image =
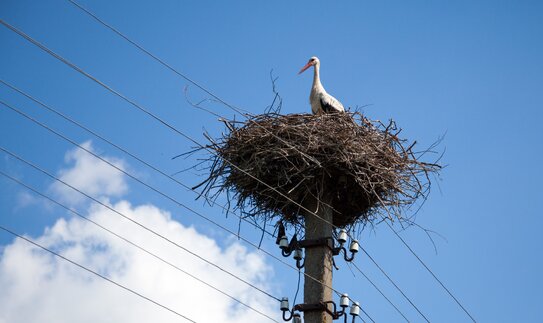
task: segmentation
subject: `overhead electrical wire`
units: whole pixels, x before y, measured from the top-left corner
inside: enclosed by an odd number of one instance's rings
[[[89,222],[112,235],[124,241],[134,247],[140,250],[182,273],[205,285],[238,303],[259,314],[275,322],[279,322],[266,314],[253,307],[222,290],[200,278],[184,270],[178,266],[168,261],[145,248],[115,232],[75,210],[69,207],[55,199],[41,192],[37,189],[22,181],[0,170],[0,174],[21,186],[49,201],[84,220]]]
[[[369,254],[364,248],[361,248],[362,250],[368,257],[377,267],[386,277],[393,285],[416,310],[424,319],[425,321],[429,323],[430,322],[428,319],[421,311],[411,300],[399,287],[390,277],[374,259]]]
[[[107,281],[125,290],[158,306],[188,321],[196,323],[197,322],[180,313],[146,296],[107,277],[66,257],[36,242],[19,234],[12,230],[0,224],[0,229],[33,245],[43,250],[52,254],[57,257],[74,265],[84,270],[97,276],[102,279]]]
[[[11,89],[24,96],[36,103],[47,110],[53,113],[76,126],[99,139],[105,142],[120,151],[141,163],[156,172],[173,181],[182,187],[194,193],[198,196],[201,196],[195,189],[185,184],[184,183],[149,163],[108,139],[80,123],[72,118],[48,105],[9,83],[4,80],[0,79],[0,82]],[[265,230],[258,225],[235,213],[233,213],[236,217],[262,231]],[[225,211],[230,211],[226,207],[204,196],[207,202],[211,204],[211,206],[217,206],[221,208]],[[273,236],[273,232],[265,231],[268,235]]]
[[[376,286],[372,280],[353,262],[351,262],[351,263],[356,270],[363,275],[374,288],[380,293],[395,310],[408,322],[409,322],[409,320],[402,311],[400,311],[398,307],[384,294],[378,286]]]
[[[442,287],[453,299],[470,318],[473,322],[476,322],[475,318],[470,314],[470,313],[460,302],[453,294],[436,275],[416,253],[389,223],[385,221],[385,222],[390,228],[393,232],[401,241],[405,246],[416,258],[426,269]]]
[[[370,322],[376,323],[373,319],[364,308],[360,307],[359,307],[362,312],[372,321]],[[365,323],[364,319],[363,322]]]
[[[181,77],[201,90],[212,97],[219,102],[228,107],[241,114],[248,113],[248,111],[241,112],[242,108],[235,107],[216,95],[206,88],[179,71],[137,43],[106,22],[90,11],[76,2],[71,0],[66,0],[101,24],[137,48],[174,73]]]
[[[41,172],[51,178],[55,180],[85,196],[94,202],[99,204],[113,212],[153,234],[159,237],[180,249],[186,252],[210,265],[234,278],[239,281],[269,297],[278,301],[282,300],[259,287],[249,282],[225,269],[176,242],[135,220],[127,216],[121,212],[99,200],[78,189],[33,163],[17,155],[4,147],[0,146],[0,150],[16,159]]]

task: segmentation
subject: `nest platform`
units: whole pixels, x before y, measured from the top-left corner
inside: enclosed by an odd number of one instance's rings
[[[241,210],[245,216],[264,221],[280,220],[296,226],[303,224],[302,206],[309,197],[327,201],[333,209],[333,224],[338,227],[347,227],[353,224],[381,219],[384,212],[388,218],[401,217],[402,209],[412,204],[421,197],[425,197],[430,187],[429,174],[439,170],[439,164],[420,162],[413,150],[414,145],[398,137],[400,131],[392,121],[388,124],[369,120],[359,113],[341,113],[320,115],[302,114],[282,115],[270,113],[248,117],[244,122],[226,121],[228,131],[219,138],[211,140],[206,149],[211,151],[209,176],[200,186],[203,195],[212,198],[225,191],[235,200],[235,207]]]

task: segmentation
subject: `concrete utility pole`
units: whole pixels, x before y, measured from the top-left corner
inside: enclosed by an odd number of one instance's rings
[[[319,282],[307,277],[304,280],[304,304],[317,304],[332,300],[332,286],[333,254],[327,243],[306,248],[305,253],[305,273],[310,276],[318,280]],[[314,213],[304,211],[305,221],[305,240],[328,239],[329,242],[333,234],[333,213],[329,203],[319,203],[314,197],[309,201],[304,201],[304,207]],[[304,323],[332,323],[332,316],[327,312],[322,310],[304,311]]]

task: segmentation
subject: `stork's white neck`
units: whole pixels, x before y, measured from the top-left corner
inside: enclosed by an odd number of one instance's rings
[[[320,81],[320,64],[316,64],[315,66],[314,64],[314,71],[313,88],[322,87],[322,85]]]

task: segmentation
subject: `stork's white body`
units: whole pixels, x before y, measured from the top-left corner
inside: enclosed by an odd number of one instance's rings
[[[314,77],[309,99],[311,107],[313,113],[319,115],[324,113],[343,112],[345,111],[343,105],[335,98],[326,92],[320,81],[320,62],[317,57],[312,57],[309,61],[307,65],[300,71],[300,73],[311,66],[314,66]]]

